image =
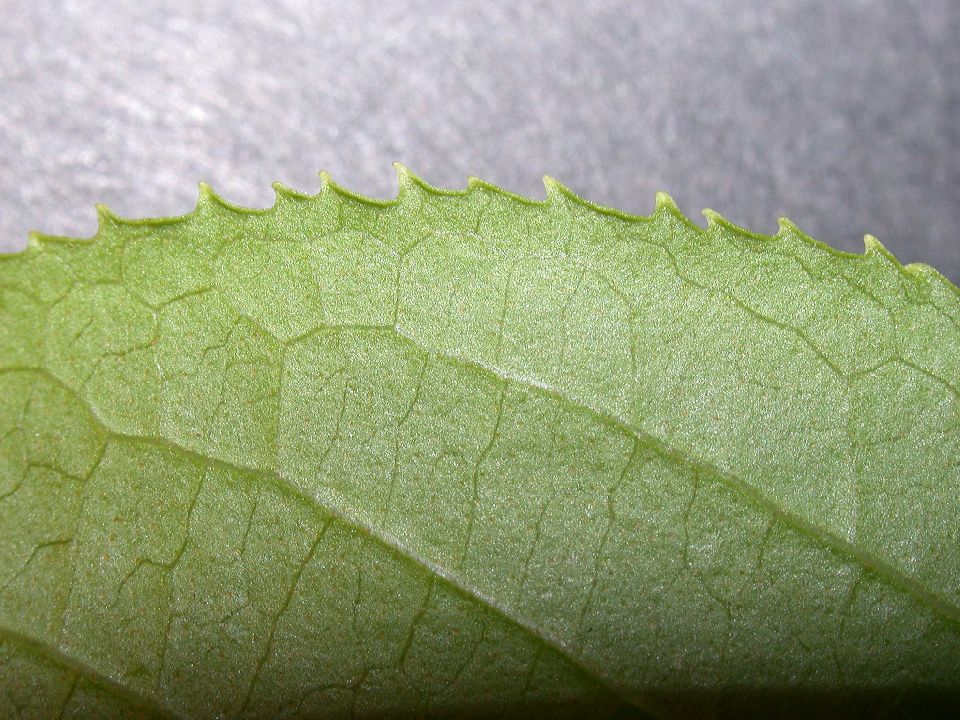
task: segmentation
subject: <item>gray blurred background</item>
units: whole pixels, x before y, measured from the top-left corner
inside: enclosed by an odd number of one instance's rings
[[[271,3],[114,1],[35,2],[0,0],[0,249],[21,248],[28,230],[87,236],[95,229],[93,203],[104,202],[124,217],[180,214],[194,207],[197,181],[207,180],[230,201],[259,207],[272,204],[271,180],[315,193],[321,168],[352,189],[383,198],[395,193],[394,160],[401,160],[433,184],[461,188],[472,174],[526,195],[543,197],[542,174],[551,174],[591,200],[644,215],[652,209],[654,191],[664,189],[696,220],[705,205],[756,231],[773,232],[780,214],[832,245],[860,252],[865,231],[876,235],[905,262],[924,261],[960,281],[960,4],[956,0],[868,1],[809,0],[681,2],[317,2],[286,0]]]

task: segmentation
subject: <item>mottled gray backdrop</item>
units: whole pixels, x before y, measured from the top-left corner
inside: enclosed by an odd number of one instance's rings
[[[400,160],[434,184],[460,188],[471,173],[523,194],[542,197],[541,175],[550,173],[587,198],[640,214],[652,210],[654,190],[667,189],[689,215],[707,205],[754,230],[774,232],[778,215],[787,215],[811,234],[841,248],[859,250],[864,232],[874,233],[904,261],[926,261],[960,281],[960,3],[955,0],[878,1],[834,0],[607,2],[401,2],[284,0],[271,3],[207,0],[202,2],[0,1],[0,249],[20,248],[28,230],[85,235],[95,229],[93,202],[104,202],[125,217],[179,214],[193,207],[197,181],[206,180],[231,201],[260,207],[272,203],[272,179],[313,193],[321,168],[352,189],[378,196],[392,196],[396,181],[390,162]]]

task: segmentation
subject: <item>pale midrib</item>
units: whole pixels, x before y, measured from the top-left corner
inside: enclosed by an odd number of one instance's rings
[[[120,698],[131,705],[145,709],[155,716],[164,720],[188,720],[162,705],[156,700],[119,683],[57,648],[36,638],[28,636],[10,628],[0,625],[0,642],[8,642],[22,647],[33,654],[38,655]]]
[[[787,510],[755,486],[731,473],[725,473],[708,462],[692,458],[653,435],[633,427],[630,423],[608,412],[568,397],[558,388],[505,373],[491,366],[429,348],[423,341],[415,338],[394,325],[384,327],[422,352],[496,378],[501,381],[542,393],[591,416],[649,448],[668,461],[715,479],[734,491],[741,501],[782,522],[794,531],[828,547],[881,577],[954,623],[960,623],[960,607],[930,590],[883,559],[861,549],[830,530]],[[390,536],[355,518],[349,511],[333,507],[299,490],[279,473],[264,469],[240,466],[181,446],[164,438],[133,435],[112,431],[86,400],[44,368],[0,368],[0,374],[9,371],[27,371],[38,372],[49,378],[83,404],[94,421],[101,427],[108,438],[153,446],[182,455],[204,465],[216,465],[269,482],[282,492],[338,518],[347,525],[363,531],[373,539],[485,605],[544,644],[552,647],[595,680],[622,698],[624,693],[578,657],[563,639],[553,637],[540,628],[512,615],[510,610],[497,601],[462,583],[446,569],[420,557]],[[139,705],[152,703],[65,655],[59,650],[0,626],[0,638],[8,636],[122,695],[130,695]],[[942,378],[919,366],[903,361],[907,365],[945,386],[960,399],[960,391]],[[822,359],[826,360],[813,344],[794,327],[781,326],[799,335]],[[762,320],[780,326],[777,322],[759,315],[747,307],[743,307]],[[160,709],[157,713],[169,718],[178,717],[168,710]]]
[[[298,489],[281,474],[267,469],[246,467],[200,453],[165,439],[121,433],[105,429],[106,438],[154,447],[162,451],[178,454],[203,466],[220,467],[237,474],[253,476],[314,510],[318,510],[335,518],[346,526],[373,540],[486,607],[539,642],[554,650],[588,677],[620,700],[647,712],[655,713],[643,699],[629,694],[575,653],[566,641],[527,621],[494,598],[465,583],[443,566],[421,556],[391,535],[359,518],[348,509],[321,500]]]
[[[776,501],[751,484],[704,461],[691,458],[654,435],[634,427],[627,421],[612,414],[571,398],[555,387],[505,373],[485,364],[430,348],[424,343],[396,326],[391,331],[420,351],[512,384],[538,392],[589,415],[654,451],[662,458],[723,483],[740,497],[797,532],[813,539],[850,558],[867,570],[875,573],[923,603],[938,614],[960,625],[960,606],[923,587],[916,581],[881,558],[854,545],[836,533],[778,505]]]
[[[781,507],[755,487],[707,463],[690,458],[649,433],[640,430],[614,415],[568,397],[556,388],[504,373],[486,365],[434,349],[395,326],[385,325],[352,329],[371,332],[391,333],[421,352],[499,380],[543,394],[591,416],[651,449],[666,460],[713,478],[735,491],[738,496],[794,530],[848,557],[867,570],[880,576],[952,622],[960,624],[960,608],[927,589],[883,560],[853,545],[839,536]],[[592,679],[622,700],[648,712],[654,712],[642,698],[633,696],[595,669],[564,640],[525,620],[503,604],[461,581],[455,574],[416,553],[388,534],[358,518],[349,510],[326,503],[298,489],[281,474],[264,468],[248,467],[206,455],[166,439],[114,431],[97,414],[89,403],[47,369],[40,367],[7,368],[3,372],[19,371],[39,373],[76,398],[109,438],[145,444],[182,455],[204,465],[220,466],[236,472],[254,476],[359,530],[495,612],[534,638],[558,652]],[[324,331],[338,330],[333,325]]]
[[[0,368],[0,374],[11,372],[36,373],[48,379],[81,403],[93,421],[101,428],[107,440],[111,439],[149,446],[184,457],[204,467],[220,467],[237,474],[252,476],[272,486],[282,493],[306,505],[336,518],[347,526],[361,533],[451,586],[490,610],[540,643],[551,648],[598,685],[622,702],[655,716],[662,716],[645,701],[619,687],[575,653],[564,640],[519,617],[495,599],[464,583],[455,575],[440,565],[420,556],[395,538],[358,518],[350,511],[324,502],[300,490],[279,473],[262,468],[242,466],[219,458],[209,456],[163,438],[124,433],[113,430],[99,416],[85,399],[43,367],[18,367],[14,368]],[[23,636],[25,640],[44,648],[42,641]],[[178,720],[176,716],[167,711],[167,717]],[[75,665],[83,667],[77,660],[73,659]],[[50,647],[51,652],[61,652]]]

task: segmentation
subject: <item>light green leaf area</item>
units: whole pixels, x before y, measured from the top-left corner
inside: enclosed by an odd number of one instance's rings
[[[775,237],[755,236],[710,213],[702,231],[661,195],[651,217],[632,217],[590,205],[549,180],[545,202],[530,202],[475,180],[459,192],[432,189],[401,168],[399,198],[383,203],[356,196],[327,181],[315,197],[281,188],[271,209],[253,212],[228,205],[204,188],[195,212],[170,220],[126,221],[104,211],[93,241],[34,236],[26,252],[0,258],[0,717],[210,718],[768,716],[925,714],[960,690],[960,293],[928,267],[900,265],[871,237],[862,256],[834,252],[783,221]]]

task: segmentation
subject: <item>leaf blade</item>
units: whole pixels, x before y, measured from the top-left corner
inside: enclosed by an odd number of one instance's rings
[[[29,254],[0,263],[0,284],[19,298],[0,307],[16,330],[0,344],[1,378],[33,367],[45,375],[3,406],[11,440],[6,480],[26,482],[38,455],[57,475],[79,477],[86,509],[93,469],[65,465],[72,442],[37,449],[24,441],[27,412],[57,406],[52,393],[91,409],[85,443],[103,456],[131,443],[185,460],[194,470],[154,472],[165,493],[129,492],[144,504],[173,511],[175,479],[212,466],[290,488],[378,541],[376,556],[399,551],[399,562],[470,596],[473,615],[496,611],[504,648],[536,637],[521,689],[487,678],[483,693],[519,714],[577,691],[590,700],[578,712],[613,712],[621,696],[663,715],[728,702],[736,687],[840,693],[843,688],[952,686],[957,660],[957,557],[949,550],[956,433],[956,289],[926,270],[904,271],[873,245],[864,257],[834,254],[784,224],[776,238],[753,237],[710,214],[706,232],[689,223],[664,196],[649,219],[592,208],[550,182],[546,202],[523,201],[474,181],[467,191],[441,193],[402,173],[400,199],[383,204],[359,199],[330,184],[316,198],[279,191],[274,209],[253,213],[225,207],[206,190],[195,213],[175,221],[125,222],[104,213],[96,242],[38,241]],[[115,576],[80,582],[81,596],[60,599],[77,654],[98,645],[105,673],[164,696],[172,708],[199,717],[203,691],[163,680],[169,637],[122,651],[137,667],[107,651],[120,623],[101,618],[103,599],[135,589],[160,599],[152,620],[131,634],[145,637],[201,612],[183,588],[222,586],[225,569],[180,570],[180,557],[195,552],[194,523],[177,510],[179,542],[135,558],[117,555]],[[237,675],[256,670],[248,686],[234,688],[211,669],[197,687],[222,691],[224,712],[253,711],[260,674],[276,652],[279,614],[234,631],[261,644]],[[877,513],[910,509],[872,502],[891,487],[890,459],[924,494],[921,534],[877,522]],[[360,668],[307,703],[373,703],[370,676]],[[157,522],[133,506],[77,525],[77,532],[122,525],[116,517],[137,516],[139,537]],[[865,659],[857,648],[875,637],[884,612],[884,640],[902,644],[904,658]],[[74,570],[95,566],[77,547],[103,548],[96,532],[86,543],[67,541]],[[394,606],[368,612],[391,628],[417,626]],[[437,702],[459,698],[447,690],[402,702],[439,713]],[[299,579],[328,555],[302,552]],[[558,682],[534,681],[545,652]],[[412,628],[398,641],[404,661],[418,645]],[[432,618],[431,594],[408,603]],[[12,565],[23,562],[27,539],[6,555]],[[323,619],[302,607],[300,631]],[[881,405],[913,395],[912,411]],[[913,423],[925,433],[891,432],[889,426]],[[299,692],[277,680],[274,700]],[[298,587],[279,577],[289,607]],[[22,611],[9,602],[5,614],[23,623]],[[106,628],[104,639],[92,642],[89,627]],[[214,649],[223,637],[193,638]],[[386,682],[405,688],[403,672]],[[877,376],[898,392],[882,393]]]

